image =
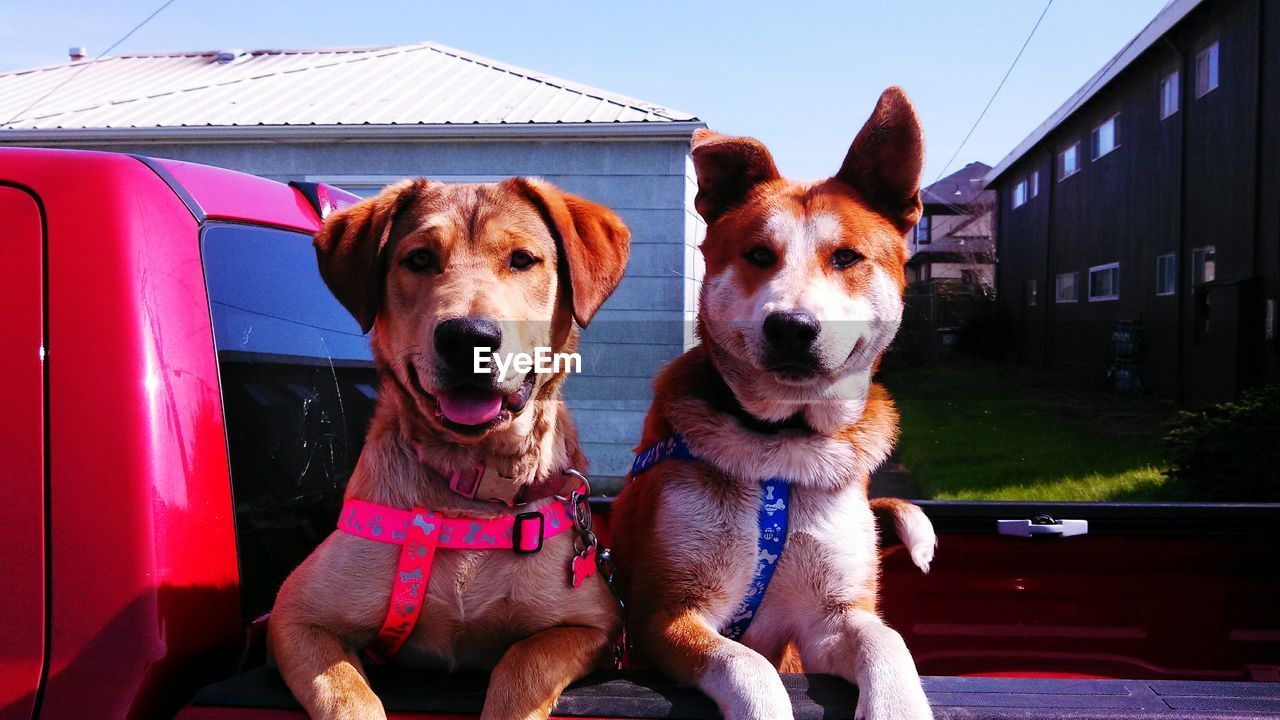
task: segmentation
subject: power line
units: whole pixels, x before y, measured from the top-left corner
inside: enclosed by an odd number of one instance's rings
[[[39,104],[47,99],[63,87],[71,82],[89,67],[93,65],[117,47],[173,3],[176,0],[166,0],[163,4],[112,44],[91,61],[82,65],[76,72],[41,96],[13,116],[0,127],[9,126]]]
[[[1054,0],[1048,0],[1038,19],[1028,35],[1026,39],[990,98],[962,141],[935,180],[935,183],[941,179],[967,143],[989,109],[1028,46],[1052,4]]]

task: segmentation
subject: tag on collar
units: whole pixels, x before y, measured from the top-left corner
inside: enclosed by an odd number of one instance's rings
[[[469,499],[501,503],[510,508],[544,498],[571,492],[580,481],[573,473],[556,473],[543,480],[528,484],[520,484],[513,479],[502,476],[482,461],[465,470],[451,472],[448,477],[450,490]]]
[[[480,461],[470,468],[464,470],[451,472],[449,476],[449,487],[456,493],[470,499],[502,503],[508,507],[514,507],[516,498],[522,487],[512,479],[503,477]]]

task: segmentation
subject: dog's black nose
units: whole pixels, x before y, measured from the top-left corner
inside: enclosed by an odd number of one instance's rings
[[[768,354],[771,361],[784,364],[811,364],[814,360],[812,347],[820,331],[820,323],[814,315],[806,311],[771,312],[763,321],[763,330],[768,349]]]
[[[457,374],[469,374],[475,371],[476,348],[487,348],[487,352],[496,352],[501,345],[502,335],[501,329],[497,323],[490,319],[482,317],[457,317],[445,320],[437,326],[434,335],[434,345],[437,354],[447,369]]]

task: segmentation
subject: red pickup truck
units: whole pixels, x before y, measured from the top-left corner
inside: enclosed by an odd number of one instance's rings
[[[333,528],[346,479],[355,462],[378,390],[366,340],[319,278],[309,239],[329,207],[355,198],[327,186],[283,184],[209,167],[119,154],[0,148],[0,338],[0,463],[0,546],[4,546],[0,608],[0,719],[178,717],[193,719],[294,717],[300,712],[280,680],[264,663],[261,628],[281,579]],[[1280,714],[1280,514],[1276,506],[923,503],[942,539],[933,573],[921,577],[898,547],[886,547],[883,611],[913,650],[938,718],[1246,718]],[[695,691],[622,670],[593,676],[567,691],[557,717],[715,718],[715,708]],[[483,695],[484,677],[445,677],[375,667],[372,680],[394,717],[473,718]],[[857,690],[829,677],[790,676],[797,718],[852,717]],[[1070,526],[1046,515],[1087,522],[1087,534],[1054,538]],[[998,534],[1000,519],[1023,520],[1024,538]],[[607,533],[608,503],[596,508]]]

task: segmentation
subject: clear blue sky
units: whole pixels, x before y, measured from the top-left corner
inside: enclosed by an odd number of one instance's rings
[[[859,0],[855,2],[650,1],[629,3],[595,0],[399,0],[368,2],[317,0],[177,0],[115,52],[239,48],[288,48],[410,43],[428,39],[496,59],[694,113],[716,130],[759,137],[771,147],[783,173],[800,179],[830,175],[883,87],[894,83],[905,87],[922,115],[928,146],[926,184],[935,178],[981,110],[1043,8],[1043,0]],[[976,159],[994,165],[1111,57],[1159,11],[1167,0],[1057,0],[990,111],[951,169]],[[161,4],[159,0],[0,0],[0,71],[63,62],[69,45],[84,45],[94,57]]]

